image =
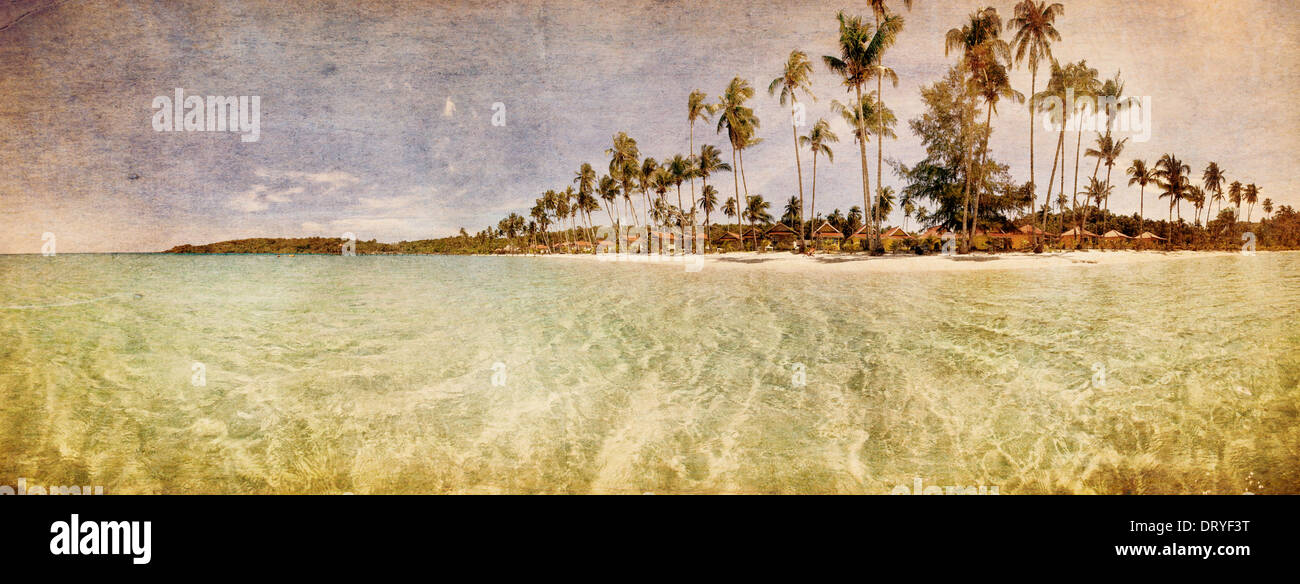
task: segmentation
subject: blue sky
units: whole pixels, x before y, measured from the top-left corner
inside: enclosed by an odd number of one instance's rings
[[[19,2],[1,10],[0,75],[0,253],[39,252],[44,231],[57,234],[60,251],[158,251],[175,245],[245,237],[356,234],[359,238],[398,241],[478,231],[513,210],[525,214],[533,199],[548,188],[564,188],[583,161],[604,171],[611,135],[624,130],[638,140],[642,154],[662,160],[687,150],[686,97],[696,87],[714,96],[737,74],[753,84],[765,142],[745,154],[749,188],[779,206],[796,191],[788,113],[764,91],[793,48],[805,50],[816,62],[810,120],[830,116],[829,103],[846,95],[819,57],[834,52],[837,9],[867,13],[862,3],[788,2],[560,2],[155,2]],[[1173,151],[1192,166],[1196,176],[1209,160],[1219,161],[1233,180],[1257,183],[1278,204],[1300,205],[1293,165],[1300,142],[1300,111],[1293,97],[1300,88],[1300,18],[1288,3],[1246,0],[1221,2],[1100,0],[1067,3],[1055,52],[1062,61],[1084,58],[1106,78],[1121,70],[1129,94],[1152,96],[1155,129],[1150,143],[1129,145],[1124,161]],[[915,163],[923,149],[904,123],[920,113],[919,88],[938,79],[953,61],[943,54],[943,33],[961,22],[979,3],[917,0],[888,62],[901,78],[884,96],[899,118],[899,140],[886,142],[886,157]],[[151,101],[178,88],[192,95],[256,95],[261,97],[261,138],[244,143],[234,133],[153,131]],[[824,212],[860,203],[859,163],[846,126],[835,122],[840,135],[835,164],[818,166],[818,209]],[[1021,180],[1028,179],[1027,108],[1004,103],[996,120],[991,152]],[[1136,189],[1120,186],[1110,204],[1113,211],[1134,212],[1138,205]],[[1037,133],[1039,182],[1046,180],[1053,137]],[[724,144],[710,125],[696,127],[696,143]],[[1020,68],[1012,78],[1017,89],[1028,94],[1029,71]],[[505,105],[505,126],[490,123],[496,101]],[[991,2],[1008,19],[1014,2]],[[729,175],[717,184],[724,197],[732,193]],[[1147,189],[1147,213],[1156,217],[1154,195]]]

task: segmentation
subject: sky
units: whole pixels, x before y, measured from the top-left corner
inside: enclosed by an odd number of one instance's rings
[[[399,241],[477,232],[513,211],[524,215],[542,191],[567,187],[583,161],[604,172],[612,136],[623,130],[637,140],[642,155],[662,160],[687,151],[686,96],[697,88],[716,98],[733,76],[751,81],[764,142],[745,153],[748,190],[772,202],[774,215],[797,190],[789,112],[765,91],[794,48],[813,57],[815,102],[807,104],[808,122],[825,116],[840,136],[833,165],[818,161],[817,208],[823,213],[861,203],[860,167],[849,129],[830,112],[831,99],[846,100],[845,89],[819,58],[836,52],[838,9],[871,17],[864,2],[682,1],[345,2],[296,0],[111,2],[91,0],[19,0],[0,10],[0,253],[40,253],[45,232],[56,235],[59,252],[162,251],[176,245],[249,237],[356,236],[362,240]],[[1208,161],[1218,161],[1230,179],[1256,183],[1278,205],[1300,206],[1300,181],[1292,170],[1300,144],[1300,11],[1292,1],[1095,0],[1066,2],[1053,52],[1062,61],[1085,59],[1106,78],[1120,72],[1128,95],[1151,96],[1153,131],[1147,143],[1129,142],[1116,175],[1132,160],[1173,152],[1190,165],[1197,180]],[[885,158],[912,164],[924,157],[923,147],[905,123],[921,113],[920,89],[940,78],[957,57],[944,55],[943,34],[984,4],[1010,19],[1015,2],[914,1],[910,12],[895,0],[906,26],[886,60],[901,80],[883,96],[898,118],[898,139],[885,141]],[[155,131],[155,97],[173,97],[176,88],[195,96],[258,96],[260,126],[257,141],[244,141],[239,132]],[[1029,178],[1027,107],[1003,102],[995,115],[991,154],[1021,182]],[[1117,176],[1111,211],[1135,213],[1139,190]],[[1036,129],[1037,180],[1046,182],[1055,136]],[[707,123],[695,126],[695,144],[713,143],[729,154],[725,138]],[[1016,90],[1029,94],[1029,68],[1020,66],[1011,77]],[[1164,216],[1149,186],[1146,195],[1147,216]],[[721,195],[731,196],[731,176],[716,179]],[[805,151],[805,191],[812,181]],[[885,185],[902,186],[886,169]],[[875,181],[874,143],[868,160]],[[886,223],[903,222],[898,211]]]

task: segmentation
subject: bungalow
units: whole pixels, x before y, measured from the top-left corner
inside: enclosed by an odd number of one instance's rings
[[[831,225],[828,221],[824,221],[813,233],[813,238],[817,240],[834,240],[837,245],[839,240],[842,240],[844,237],[843,233]]]
[[[1088,240],[1095,240],[1100,236],[1087,230],[1082,230],[1082,236],[1079,235],[1081,229],[1076,227],[1062,233],[1060,237],[1060,245],[1067,246],[1075,245],[1079,239]]]
[[[766,231],[765,236],[775,244],[778,249],[793,249],[795,241],[798,235],[794,229],[783,223],[777,223]]]

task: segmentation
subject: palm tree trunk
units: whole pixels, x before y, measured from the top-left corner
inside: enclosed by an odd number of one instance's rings
[[[988,137],[991,132],[991,117],[992,103],[989,102],[986,117],[986,127],[988,129],[981,148],[981,154],[980,167],[982,167],[987,157],[988,143]],[[975,195],[974,204],[972,230],[972,242],[973,240],[973,231],[978,230],[978,219],[980,196],[979,188],[984,178],[981,173],[980,181],[978,181],[974,190]],[[992,187],[990,185],[990,195],[992,195],[991,191]]]
[[[733,157],[733,185],[735,193],[734,197],[738,231],[741,231],[741,246],[743,251],[745,247],[743,235],[743,229],[741,225],[740,203],[739,166],[737,150],[733,143],[732,149]]]
[[[1076,225],[1078,229],[1075,245],[1075,249],[1080,249],[1082,244],[1083,236],[1083,228],[1079,221],[1081,216],[1078,207],[1078,174],[1081,150],[1082,124],[1082,119],[1080,119],[1079,126],[1077,130],[1076,157],[1074,173],[1073,197],[1074,203]],[[1085,200],[1085,207],[1087,203]]]
[[[1052,170],[1047,184],[1046,195],[1046,204],[1043,211],[1041,229],[1045,238],[1047,226],[1047,216],[1051,206],[1051,192],[1053,184],[1055,181],[1058,163],[1062,157],[1062,151],[1064,147],[1064,125],[1063,125],[1054,154]],[[1064,173],[1064,169],[1062,164],[1062,176]],[[1037,243],[1038,236],[1035,237]]]
[[[877,76],[878,88],[877,118],[878,132],[877,137],[878,149],[877,172],[877,193],[873,225],[874,233],[870,235],[873,243],[873,251],[881,248],[880,233],[880,223],[882,219],[880,215],[881,199],[883,188],[882,168],[883,162],[883,88],[882,80],[883,76],[883,62]],[[879,16],[877,13],[876,22],[876,27],[879,28]]]
[[[809,212],[809,217],[811,221],[815,221],[815,194],[816,190],[817,162],[818,154],[817,150],[813,150],[813,166],[812,181],[811,198]],[[807,252],[807,237],[804,240],[804,247],[801,251],[805,253]],[[803,236],[803,232],[801,229],[801,237]],[[810,222],[809,227],[813,226]]]
[[[864,126],[863,113],[862,108],[861,85],[855,86],[857,101],[857,110],[858,139],[860,150],[860,157],[862,170],[864,211],[863,215],[865,224],[865,218],[869,216],[872,210],[869,200],[869,170],[865,150],[866,131]]]
[[[1035,193],[1035,181],[1036,183],[1034,152],[1034,125],[1035,111],[1033,97],[1036,91],[1036,78],[1037,66],[1031,67],[1031,91],[1029,95],[1030,131],[1030,177],[1031,193]],[[1029,212],[1032,215],[1034,211],[1033,204],[1036,200],[1036,196],[1031,198]],[[1032,228],[1032,216],[1030,222]],[[1050,198],[1050,188],[1049,190],[1049,200]]]
[[[801,249],[806,246],[806,242],[803,238],[803,228],[804,196],[802,185],[802,178],[801,161],[799,143],[797,128],[794,122],[794,110],[793,105],[797,102],[792,96],[792,135],[794,139],[794,145],[796,156],[796,162],[800,208],[798,218],[799,231],[801,244]]]
[[[1143,232],[1145,232],[1145,227],[1144,222],[1145,218],[1144,213],[1144,194],[1145,184],[1140,186],[1140,224],[1139,235]]]

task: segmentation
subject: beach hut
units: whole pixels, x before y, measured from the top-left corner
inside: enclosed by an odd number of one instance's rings
[[[844,238],[844,234],[831,225],[828,221],[824,221],[813,233],[813,238],[819,241],[832,241],[838,245],[839,241]]]
[[[882,236],[883,239],[900,240],[913,238],[912,236],[902,229],[898,227],[894,227],[887,230]]]
[[[798,235],[794,229],[783,223],[777,223],[766,231],[765,237],[773,242],[778,249],[793,249],[795,240]]]
[[[742,240],[740,235],[736,233],[728,231],[716,239],[714,245],[720,248],[723,248],[729,245],[739,244]]]
[[[546,253],[550,253],[550,248],[543,244],[535,244],[529,248],[535,253],[545,254]]]
[[[1013,249],[1020,249],[1033,247],[1035,241],[1042,241],[1049,237],[1056,237],[1035,226],[1027,224],[1020,227],[1012,233],[1010,239]]]
[[[1113,229],[1103,234],[1100,238],[1105,242],[1109,242],[1113,247],[1117,247],[1121,243],[1133,238]]]
[[[1095,240],[1100,236],[1087,230],[1080,230],[1080,228],[1075,227],[1061,234],[1060,239],[1061,245],[1066,247],[1075,245],[1077,240],[1081,237],[1084,241]],[[1078,234],[1082,231],[1082,237]]]
[[[1148,231],[1146,231],[1139,235],[1133,238],[1140,248],[1154,246],[1160,241],[1166,241],[1166,238],[1158,236]]]

